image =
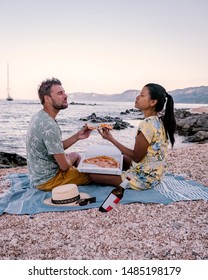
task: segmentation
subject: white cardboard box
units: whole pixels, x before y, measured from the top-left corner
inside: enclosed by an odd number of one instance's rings
[[[93,145],[90,145],[88,149],[82,157],[78,167],[79,172],[92,173],[105,174],[120,175],[122,172],[123,160],[123,156],[121,152],[115,146],[111,145],[102,145],[97,144]],[[114,158],[115,158],[115,160],[119,162],[120,166],[119,168],[102,168],[92,164],[87,164],[82,162],[86,159],[97,156],[104,156],[110,156]]]

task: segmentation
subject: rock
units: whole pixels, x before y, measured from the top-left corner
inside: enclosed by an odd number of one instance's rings
[[[174,111],[175,117],[177,119],[182,119],[188,117],[192,115],[191,112],[185,109],[175,109],[175,113]]]
[[[0,152],[0,168],[6,168],[10,167],[23,166],[27,165],[27,160],[23,157],[15,153],[12,153]]]
[[[94,113],[93,112],[90,116],[83,118],[82,118],[79,120],[85,121],[89,121],[93,123],[109,123],[116,122],[113,125],[113,129],[117,130],[121,130],[126,128],[129,127],[133,127],[128,122],[124,122],[121,118],[117,117],[106,116],[104,117],[99,117]]]
[[[140,119],[143,118],[143,112],[142,114],[141,110],[133,108],[129,109],[125,109],[127,110],[123,112],[124,111],[120,112],[120,115],[128,115],[128,118],[133,118],[134,120],[136,116],[136,119]]]
[[[127,122],[125,122],[121,120],[119,121],[118,121],[113,125],[113,129],[117,130],[121,130],[126,128],[129,127],[134,127],[132,126]]]
[[[120,112],[121,115],[125,115],[130,114],[130,110],[128,109],[124,112]]]
[[[95,113],[92,113],[92,114],[86,117],[82,118],[80,118],[80,120],[85,121],[98,122],[102,122],[103,118],[102,120],[99,116],[98,118]]]
[[[73,105],[83,105],[94,106],[98,105],[96,103],[92,104],[80,103],[79,103],[72,101],[72,102],[68,104]]]
[[[190,117],[185,117],[187,118],[177,120],[177,128],[178,132],[182,134],[183,135],[187,135],[192,132],[192,129],[195,123],[196,123],[196,119],[192,116],[188,116]]]
[[[177,131],[179,135],[182,135],[186,137],[185,140],[187,142],[204,142],[208,141],[208,113],[197,114],[195,113],[193,114],[189,111],[181,109],[179,109],[175,111],[176,122],[177,124]]]
[[[192,136],[188,136],[186,139],[186,141],[191,142],[195,142],[208,141],[208,131],[199,131],[197,132],[193,135]]]

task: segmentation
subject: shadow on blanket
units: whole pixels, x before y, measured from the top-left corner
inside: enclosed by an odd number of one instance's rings
[[[11,187],[9,189],[0,199],[0,214],[6,213],[13,214],[34,214],[43,212],[60,211],[81,210],[99,207],[114,187],[97,185],[93,184],[79,187],[80,192],[85,192],[96,197],[97,202],[83,206],[78,206],[74,207],[70,206],[62,206],[60,207],[44,205],[43,200],[51,196],[51,192],[45,192],[38,190],[32,186],[28,174],[19,174],[10,174],[7,178],[10,182]],[[166,174],[163,181],[158,185],[155,188],[143,191],[138,191],[127,189],[121,202],[123,204],[140,202],[143,203],[154,203],[167,204],[178,201],[191,200],[208,200],[208,188],[194,181],[186,180],[181,176],[170,174]]]

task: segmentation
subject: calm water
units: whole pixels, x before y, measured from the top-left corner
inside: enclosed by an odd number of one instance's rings
[[[60,111],[57,117],[58,122],[62,131],[63,139],[64,139],[81,129],[85,122],[81,121],[80,118],[89,116],[90,114],[94,113],[98,116],[103,117],[109,115],[113,117],[119,117],[133,125],[135,127],[118,131],[114,130],[113,133],[115,137],[125,145],[129,147],[133,147],[136,130],[139,121],[136,114],[132,115],[121,115],[119,114],[127,109],[134,108],[134,102],[119,102],[121,103],[113,102],[96,102],[95,106],[89,105],[70,105],[67,109]],[[33,115],[43,107],[38,101],[24,100],[15,100],[11,102],[4,100],[0,100],[0,151],[17,153],[25,157],[26,153],[25,146],[26,131],[30,120]],[[79,141],[68,150],[80,152],[80,153],[84,152],[91,143],[107,143],[107,141],[102,139],[100,135],[94,130],[88,139]],[[193,108],[203,106],[203,104],[175,104],[175,108]],[[189,145],[183,143],[183,137],[176,136],[176,148],[180,146]]]

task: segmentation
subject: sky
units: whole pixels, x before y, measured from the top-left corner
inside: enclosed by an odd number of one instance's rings
[[[37,88],[43,80],[53,77],[60,79],[64,88],[67,93],[84,92],[93,92],[103,94],[121,93],[129,89],[141,89],[146,83],[153,82],[163,85],[167,91],[194,86],[208,85],[208,57],[207,53],[208,47],[208,0],[84,0],[0,0],[0,98],[7,98],[7,62],[9,66],[10,93],[14,99],[37,99]]]

